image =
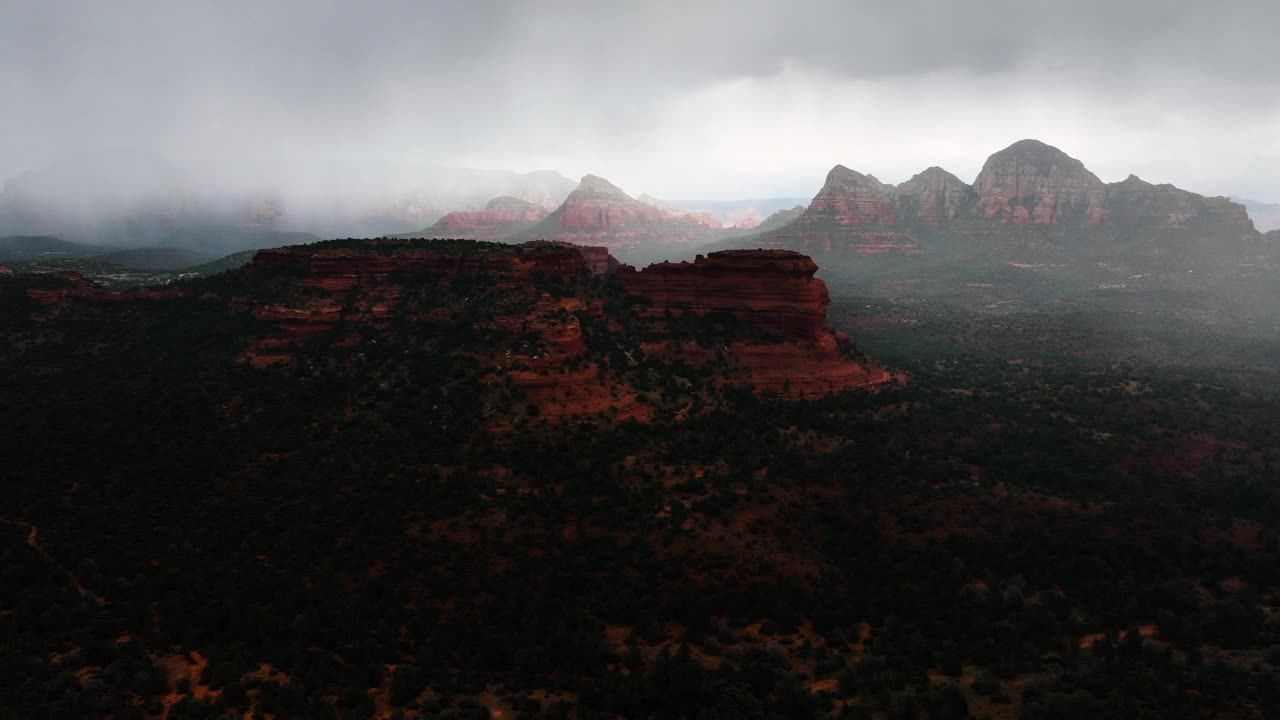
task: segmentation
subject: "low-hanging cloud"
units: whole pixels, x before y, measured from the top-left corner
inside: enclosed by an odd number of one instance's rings
[[[1228,193],[1280,200],[1280,83],[1270,37],[1280,24],[1280,3],[1258,0],[1205,3],[1174,0],[901,2],[501,2],[473,0],[422,2],[33,2],[0,0],[0,177],[80,157],[114,177],[123,158],[139,158],[214,190],[375,193],[410,185],[422,167],[456,165],[603,173],[631,191],[678,197],[813,193],[825,169],[839,161],[896,182],[933,163],[971,179],[987,154],[1021,137],[1034,136],[1059,145],[1109,180],[1132,172],[1206,193]]]

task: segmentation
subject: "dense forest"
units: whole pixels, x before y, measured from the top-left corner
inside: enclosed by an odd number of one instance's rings
[[[535,293],[602,300],[615,324],[579,313],[592,360],[641,389],[663,410],[651,421],[547,417],[476,360],[478,349],[504,341],[483,331],[485,317],[526,308],[526,298],[484,277],[405,276],[393,322],[350,345],[321,336],[289,345],[295,361],[261,368],[242,361],[248,340],[275,330],[216,299],[284,293],[287,286],[242,270],[180,283],[187,298],[152,302],[75,303],[53,318],[27,291],[59,285],[57,276],[0,277],[0,463],[0,718],[281,718],[1028,718],[1280,717],[1280,339],[1256,328],[1230,332],[1177,319],[1121,323],[1099,312],[993,314],[928,303],[836,297],[830,320],[866,354],[901,371],[893,384],[800,402],[714,382],[715,367],[687,367],[641,354],[636,304],[609,279],[536,280]],[[677,325],[682,335],[712,347],[750,332],[721,317]],[[509,349],[536,356],[536,336]]]

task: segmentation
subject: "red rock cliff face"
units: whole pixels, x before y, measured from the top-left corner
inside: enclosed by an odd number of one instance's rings
[[[628,293],[646,298],[651,304],[648,315],[659,326],[669,314],[677,316],[684,314],[730,313],[745,323],[777,337],[780,342],[736,342],[727,348],[738,370],[727,375],[726,381],[744,381],[759,390],[773,390],[790,397],[812,397],[856,387],[883,383],[890,378],[885,371],[850,361],[842,355],[835,334],[824,326],[829,297],[825,284],[814,276],[818,266],[808,257],[794,252],[774,250],[744,250],[713,253],[692,263],[661,263],[639,271],[624,265],[615,276]],[[690,342],[674,350],[665,343],[651,348],[653,352],[678,355],[681,360],[694,363],[707,361],[715,353]]]
[[[1046,249],[1062,255],[1084,244],[1090,248],[1090,263],[1109,253],[1131,259],[1141,256],[1257,257],[1280,251],[1273,242],[1267,243],[1251,224],[1244,207],[1225,198],[1207,198],[1166,185],[1151,185],[1135,178],[1106,186],[1078,160],[1040,141],[1022,140],[990,156],[972,187],[941,168],[931,167],[894,188],[842,166],[834,167],[810,207],[795,217],[775,215],[760,226],[758,233],[733,237],[712,245],[708,249],[747,247],[796,250],[816,257],[825,265],[839,268],[850,262],[848,255],[924,255],[927,247],[970,248],[1019,261]]]
[[[611,251],[629,253],[666,245],[677,245],[707,238],[713,228],[706,223],[716,221],[647,204],[634,199],[604,179],[588,174],[559,208],[527,232],[514,237],[528,237],[604,247]]]
[[[10,268],[4,265],[0,265],[0,277],[7,277],[15,275],[15,272]]]
[[[516,233],[527,230],[545,218],[548,213],[543,207],[512,197],[500,197],[489,201],[484,210],[451,212],[426,230],[401,236],[407,238],[461,238],[488,241],[498,241]]]
[[[499,291],[489,298],[503,298],[512,311],[489,314],[470,325],[478,341],[464,350],[481,366],[492,369],[483,381],[495,387],[509,387],[522,399],[538,407],[540,417],[599,416],[648,420],[654,407],[638,397],[637,391],[585,357],[587,349],[577,313],[603,314],[603,299],[587,302],[577,297],[558,298],[540,290],[535,275],[546,274],[574,280],[589,268],[617,265],[603,248],[583,248],[567,244],[535,242],[517,246],[478,246],[468,242],[442,243],[435,250],[416,248],[408,241],[367,241],[353,247],[316,248],[301,246],[260,252],[244,273],[261,281],[252,285],[272,289],[272,297],[287,296],[284,302],[255,303],[252,298],[235,298],[231,310],[249,313],[283,332],[255,339],[241,358],[245,362],[260,367],[294,363],[294,343],[322,337],[336,347],[354,347],[368,341],[364,330],[391,331],[393,315],[448,324],[460,298],[442,303],[414,298],[418,288],[448,286],[451,276],[476,275],[483,281],[474,292]]]
[[[806,225],[836,225],[844,227],[858,227],[867,225],[894,226],[897,222],[890,187],[883,184],[872,176],[866,176],[837,164],[829,173],[823,187],[815,197],[799,222]]]
[[[763,226],[773,228],[750,239],[757,247],[794,249],[808,254],[849,253],[864,255],[895,254],[917,254],[922,250],[912,236],[897,228],[899,224],[892,195],[893,188],[881,183],[873,177],[860,174],[838,164],[829,173],[822,189],[793,222],[779,225],[774,222],[785,222],[785,216],[775,219],[773,215]]]
[[[619,267],[619,263],[609,252],[607,248],[598,246],[575,245],[573,246],[581,255],[589,273],[596,275],[605,275],[612,274]]]
[[[406,241],[368,241],[365,247],[316,249],[307,246],[289,247],[259,251],[244,272],[269,276],[286,273],[292,286],[312,291],[302,299],[286,305],[269,303],[254,306],[250,309],[256,318],[275,324],[291,337],[302,338],[330,332],[342,321],[349,326],[368,325],[379,327],[387,323],[403,285],[390,279],[393,273],[430,273],[446,276],[487,273],[527,284],[536,273],[572,278],[602,263],[596,252],[591,263],[577,247],[536,242],[482,253],[467,253],[416,249]],[[345,307],[345,299],[358,287],[361,300],[353,307]]]
[[[706,257],[700,256],[693,262],[655,264],[639,271],[627,266],[621,267],[615,276],[629,293],[645,297],[651,301],[654,312],[727,312],[770,333],[789,338],[813,339],[824,331],[826,310],[829,300],[825,283],[813,277],[818,265],[811,259],[798,253],[783,251],[720,251]]]
[[[350,281],[364,278],[383,279],[388,273],[429,271],[443,274],[488,271],[526,277],[537,271],[565,276],[572,276],[608,262],[600,257],[602,248],[583,248],[566,244],[534,242],[511,246],[510,250],[471,254],[418,249],[397,240],[368,241],[367,247],[313,249],[307,246],[284,247],[259,251],[248,266],[249,270],[285,270],[304,273],[309,281],[336,288],[348,286]],[[593,259],[589,262],[585,256],[588,252]]]
[[[1204,197],[1166,184],[1154,185],[1131,174],[1125,181],[1107,185],[1107,202],[1114,225],[1138,236],[1192,233],[1199,237],[1214,236],[1241,239],[1253,236],[1256,232],[1244,206],[1224,197]]]
[[[1071,221],[1095,225],[1106,220],[1106,186],[1078,160],[1053,147],[1034,140],[1023,140],[993,155],[987,160],[974,185],[977,196],[976,214],[983,219],[1002,221],[1016,226],[1039,225],[1060,225]]]
[[[895,210],[901,220],[921,222],[931,226],[938,226],[957,219],[970,210],[976,198],[973,188],[942,168],[936,166],[928,168],[895,188]]]

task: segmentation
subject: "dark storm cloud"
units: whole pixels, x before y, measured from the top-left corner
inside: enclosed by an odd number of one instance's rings
[[[875,100],[884,134],[896,132],[895,114],[930,98],[901,96],[895,88],[918,87],[938,103],[938,122],[955,132],[936,141],[967,162],[995,149],[972,117],[987,106],[1004,103],[1051,112],[1056,89],[1064,102],[1095,108],[1093,132],[1106,135],[1133,117],[1107,118],[1117,105],[1159,109],[1165,119],[1193,115],[1197,132],[1220,116],[1228,129],[1248,112],[1268,119],[1279,83],[1270,36],[1280,24],[1280,3],[1263,0],[1217,2],[1012,0],[859,2],[492,2],[487,0],[420,2],[0,2],[0,176],[57,159],[101,152],[150,154],[216,182],[322,183],[322,175],[366,165],[377,173],[412,173],[415,164],[485,162],[528,169],[528,163],[551,164],[573,173],[605,168],[651,183],[663,181],[658,167],[645,169],[632,152],[696,152],[707,144],[692,126],[672,122],[672,107],[705,107],[697,98],[738,82],[757,82],[755,93],[823,93]],[[741,107],[716,115],[728,133],[754,137],[769,98],[734,94]],[[755,171],[768,175],[788,166],[768,150],[742,148],[765,159]],[[1263,191],[1278,188],[1251,170],[1230,177]],[[810,159],[790,169],[858,158],[817,159],[821,139],[811,138]],[[700,161],[710,186],[725,176],[710,155]],[[863,131],[878,125],[862,116],[848,122]],[[771,128],[775,136],[796,132],[790,125]],[[841,127],[829,117],[822,131]]]

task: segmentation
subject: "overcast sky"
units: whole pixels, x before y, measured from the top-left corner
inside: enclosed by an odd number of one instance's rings
[[[211,187],[285,184],[312,188],[358,182],[410,183],[416,167],[441,165],[600,174],[634,194],[701,199],[814,194],[828,168],[838,162],[893,183],[936,163],[971,181],[988,154],[1026,136],[1062,147],[1108,182],[1133,174],[1208,194],[1230,194],[1280,202],[1280,55],[1273,44],[1280,24],[1280,0],[1029,0],[780,2],[665,0],[335,2],[290,0],[241,2],[0,0],[0,178],[67,157],[155,157],[207,180]]]

